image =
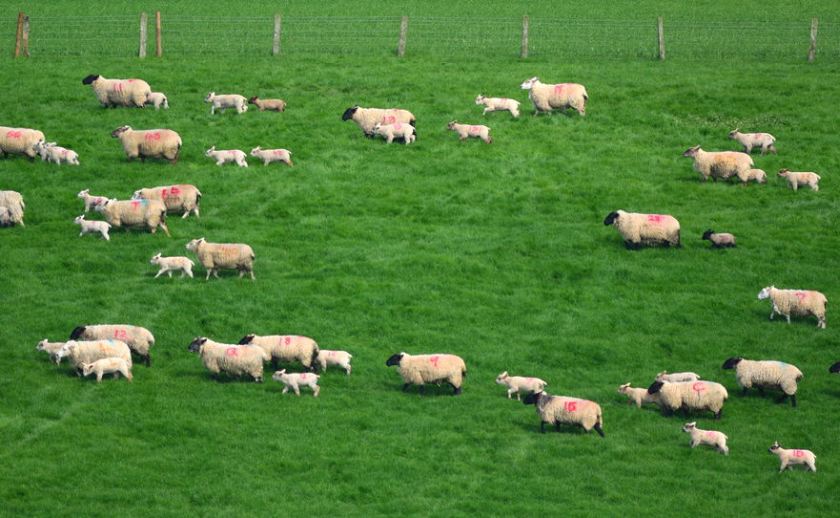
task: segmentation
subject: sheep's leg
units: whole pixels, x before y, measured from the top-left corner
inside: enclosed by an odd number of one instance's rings
[[[252,282],[253,280],[254,282],[255,278],[254,274],[252,270],[249,271]]]
[[[509,400],[513,398],[511,396],[514,391],[512,388],[507,390],[507,396]]]
[[[345,368],[346,375],[348,375],[348,377],[351,373],[352,367],[349,363]]]
[[[404,383],[402,390],[403,392],[407,392],[410,386],[410,384],[408,383]]]
[[[742,391],[741,392],[742,396],[746,396],[748,393],[748,387],[742,387]]]
[[[781,462],[779,473],[783,472],[788,466],[788,462],[787,461],[783,459]]]
[[[168,270],[167,273],[169,278],[172,278],[172,270]]]
[[[289,386],[287,385],[283,387],[285,388],[283,389],[282,394],[287,394],[289,389]]]
[[[540,433],[545,433],[545,421],[541,421],[540,426]]]
[[[207,270],[206,281],[208,281],[211,274],[213,270],[212,269],[208,269],[210,270]]]
[[[699,441],[694,439],[693,438],[690,442],[690,447],[693,448],[691,449],[696,448],[697,445],[699,445]]]
[[[219,272],[218,274],[219,269],[214,269],[213,272],[214,277],[218,279],[219,277]]]
[[[313,387],[314,397],[318,397],[318,396],[320,392],[320,388],[317,384]]]
[[[151,361],[150,354],[148,353],[143,357],[146,367],[150,367],[151,365]]]
[[[602,437],[605,437],[602,427],[600,423],[596,423],[593,428],[595,429],[598,434]]]
[[[790,396],[792,406],[795,407],[797,406],[796,394]]]
[[[786,314],[788,315],[785,315],[788,325],[789,324],[791,323],[790,314]]]
[[[561,422],[557,421],[555,423],[555,431],[560,432],[560,423]]]
[[[101,383],[103,375],[103,373],[104,372],[100,371],[98,372],[97,373],[97,383]]]
[[[190,212],[191,211],[187,211],[182,215],[182,219],[186,219],[189,216]]]
[[[720,420],[722,416],[722,408],[715,413],[715,420]]]
[[[460,395],[462,391],[461,387],[458,387],[453,384],[450,382],[449,384],[453,387],[454,391],[453,392],[453,396],[455,396]]]
[[[156,279],[166,271],[163,269],[161,269],[154,278]]]

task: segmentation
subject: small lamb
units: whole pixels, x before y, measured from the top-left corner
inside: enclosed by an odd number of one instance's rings
[[[814,191],[819,191],[819,183],[821,176],[813,172],[793,172],[786,168],[783,168],[777,173],[779,177],[785,178],[790,188],[797,192],[799,186],[809,186]]]
[[[110,241],[109,232],[111,225],[105,221],[86,221],[84,214],[75,218],[74,223],[81,226],[80,237],[86,234],[96,233],[100,233],[103,238],[107,241]]]
[[[169,108],[168,100],[164,93],[157,92],[153,92],[149,94],[148,93],[145,104],[148,105],[153,105],[157,111],[162,107],[165,109]]]
[[[290,386],[298,397],[300,395],[300,386],[309,386],[313,391],[314,398],[319,396],[320,388],[317,384],[320,376],[310,373],[288,373],[283,369],[274,373],[271,379],[284,383],[283,395],[288,393]]]
[[[133,378],[131,368],[124,358],[111,357],[98,360],[92,363],[82,363],[83,372],[83,376],[86,377],[92,373],[96,372],[97,383],[101,383],[103,375],[113,373],[116,380],[122,374],[131,382]]]
[[[85,213],[89,212],[92,208],[97,209],[105,203],[108,199],[107,197],[90,195],[90,189],[86,189],[77,193],[77,197],[82,198],[84,202],[85,206]]]
[[[637,388],[631,387],[629,382],[622,385],[618,388],[618,393],[625,394],[628,398],[628,404],[635,402],[637,408],[641,408],[644,403],[656,403],[656,395],[648,394],[647,388]]]
[[[520,114],[519,109],[520,102],[513,99],[505,98],[489,98],[482,95],[478,95],[475,100],[475,105],[484,105],[483,115],[485,115],[489,112],[498,111],[509,111],[514,118],[518,118]]]
[[[188,258],[182,256],[162,257],[161,252],[151,258],[150,264],[157,265],[161,268],[154,278],[157,278],[164,273],[167,273],[170,279],[172,276],[172,272],[181,271],[181,277],[188,276],[193,279],[192,267],[194,266],[194,262]]]
[[[666,371],[662,371],[655,376],[655,381],[675,383],[684,382],[690,382],[697,381],[701,379],[699,375],[693,372],[683,372],[669,373]]]
[[[246,154],[240,150],[216,150],[214,145],[204,153],[205,155],[215,160],[217,167],[229,162],[235,162],[240,167],[248,167],[246,160]]]
[[[720,233],[710,229],[704,232],[702,236],[702,240],[709,240],[712,244],[712,248],[723,248],[736,247],[736,239],[734,235],[730,233]]]
[[[262,160],[265,166],[267,166],[273,162],[282,162],[290,166],[294,166],[291,159],[291,151],[282,148],[272,149],[267,149],[263,150],[259,145],[251,150],[250,155],[258,158]]]
[[[691,435],[690,445],[692,449],[699,445],[703,444],[715,447],[721,454],[728,455],[729,451],[726,442],[728,438],[726,435],[718,431],[706,430],[700,429],[696,427],[696,422],[691,422],[684,425],[682,430]]]
[[[461,141],[471,137],[475,138],[479,138],[488,144],[492,143],[492,138],[489,136],[490,128],[484,125],[475,125],[461,124],[456,121],[452,121],[447,124],[447,129],[457,132]]]
[[[768,451],[778,456],[781,463],[779,473],[783,472],[789,465],[803,464],[811,471],[816,472],[816,455],[812,452],[808,450],[794,449],[783,449],[777,441],[775,441]]]
[[[407,146],[408,145],[416,140],[416,132],[414,126],[400,122],[396,122],[392,124],[384,124],[377,122],[373,129],[373,134],[383,136],[388,144],[392,143],[395,138],[402,138]]]
[[[59,146],[54,142],[47,143],[40,141],[35,144],[34,149],[41,157],[43,161],[52,162],[59,165],[63,162],[76,166],[80,165],[78,154],[74,151]]]
[[[222,114],[224,113],[226,108],[235,108],[238,114],[246,112],[248,108],[247,103],[247,99],[243,96],[236,94],[230,94],[218,95],[211,91],[205,98],[205,102],[211,104],[211,115],[215,114],[216,108],[220,109]]]
[[[762,156],[768,152],[778,153],[774,145],[776,138],[768,133],[741,133],[738,127],[729,133],[729,138],[737,141],[744,147],[743,152],[749,154],[753,147],[760,147]]]
[[[507,370],[496,377],[496,384],[504,385],[508,387],[507,395],[508,399],[512,399],[511,395],[515,393],[518,401],[521,401],[520,392],[528,393],[542,392],[547,384],[546,382],[538,378],[517,376],[509,376]]]

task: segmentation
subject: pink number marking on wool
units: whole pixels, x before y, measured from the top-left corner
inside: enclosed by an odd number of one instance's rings
[[[160,132],[152,132],[150,133],[146,133],[143,138],[147,141],[157,141],[161,139],[161,135]]]
[[[6,133],[7,138],[17,139],[22,137],[23,133],[24,132],[20,131],[11,130]]]
[[[649,222],[658,224],[663,222],[667,217],[667,216],[655,214],[650,214],[648,215],[647,216],[647,221]]]
[[[396,117],[393,115],[384,115],[383,118],[382,123],[385,124],[392,124],[396,122]]]
[[[692,390],[694,391],[699,395],[702,391],[706,390],[706,385],[702,382],[695,382],[692,386]]]
[[[131,203],[132,207],[136,209],[137,208],[138,208],[141,202],[139,201],[141,200],[132,200]]]
[[[715,437],[715,432],[713,431],[706,431],[705,434],[707,438],[711,439]]]
[[[554,88],[554,93],[557,95],[561,95],[566,88],[567,84],[556,84]]]
[[[808,295],[806,292],[802,291],[797,291],[793,294],[799,299],[800,302],[804,300]]]
[[[121,82],[117,82],[114,86],[115,91],[120,92],[122,92],[124,88],[123,83]]]
[[[481,129],[480,126],[470,126],[469,130],[471,134],[475,134],[474,135],[479,133]]]
[[[793,456],[797,458],[799,458],[804,457],[805,453],[801,450],[794,450],[793,452]]]
[[[433,356],[429,358],[430,363],[432,363],[434,367],[438,367],[438,365],[440,358],[439,356]]]
[[[273,150],[273,154],[279,156],[281,156],[285,154],[284,150],[280,149],[275,149],[277,150]]]
[[[301,380],[305,380],[307,376],[307,374],[306,373],[302,373],[301,372],[300,377]]]
[[[394,125],[394,129],[397,130],[401,130],[402,126],[402,124],[400,123],[395,123]]]
[[[578,403],[577,401],[566,401],[564,404],[564,410],[568,412],[573,412],[577,411]]]
[[[237,347],[231,347],[226,349],[225,354],[228,356],[236,356],[240,353],[239,352]]]
[[[116,339],[123,340],[127,339],[127,333],[125,329],[115,329],[114,334],[114,338]]]
[[[291,336],[284,336],[283,339],[283,343],[286,345],[290,345],[292,340],[291,341]]]

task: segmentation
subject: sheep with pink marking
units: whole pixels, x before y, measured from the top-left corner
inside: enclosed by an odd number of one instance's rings
[[[772,320],[776,314],[784,316],[790,325],[792,316],[813,316],[817,318],[817,328],[826,329],[826,310],[827,298],[820,291],[795,289],[778,289],[774,286],[769,286],[762,289],[756,297],[760,300],[770,299],[772,303],[772,310],[768,319]]]
[[[496,377],[496,383],[508,387],[507,394],[508,399],[512,399],[512,394],[516,394],[518,402],[521,400],[520,393],[528,394],[543,391],[545,387],[548,383],[538,378],[533,377],[511,376],[505,371]]]
[[[215,161],[217,166],[221,166],[226,163],[234,163],[241,167],[247,168],[248,166],[246,159],[246,155],[244,151],[234,149],[228,150],[216,150],[216,146],[213,146],[205,152],[205,156],[209,157]]]
[[[614,226],[623,237],[625,245],[628,249],[637,249],[645,246],[661,244],[659,245],[680,247],[680,225],[677,219],[670,215],[635,213],[629,213],[622,210],[617,210],[608,214],[603,222],[605,226]]]
[[[523,82],[520,86],[523,90],[529,90],[529,98],[533,103],[535,110],[534,115],[550,112],[555,109],[565,110],[571,108],[577,111],[581,116],[585,116],[587,102],[589,98],[586,89],[583,85],[574,83],[547,84],[542,82],[535,76]]]
[[[458,356],[450,354],[437,354],[411,355],[404,352],[391,355],[386,362],[386,366],[398,366],[398,371],[404,382],[403,391],[407,391],[411,385],[420,385],[420,394],[425,393],[425,385],[429,383],[436,384],[447,383],[454,388],[453,396],[461,394],[463,379],[466,375],[466,368],[464,360]]]
[[[291,151],[282,148],[270,149],[262,149],[259,145],[251,150],[250,155],[263,161],[265,167],[274,162],[279,162],[287,164],[289,166],[293,166],[291,155],[292,155]]]

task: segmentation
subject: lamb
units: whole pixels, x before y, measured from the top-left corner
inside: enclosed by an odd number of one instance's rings
[[[250,246],[243,244],[229,244],[209,243],[202,237],[191,241],[186,245],[186,249],[195,253],[203,267],[207,270],[206,281],[212,273],[217,279],[219,269],[234,269],[239,271],[239,278],[243,277],[245,273],[249,273],[252,280],[256,280],[253,271],[254,252]]]
[[[564,111],[568,108],[572,108],[584,117],[588,95],[584,85],[573,83],[547,84],[543,83],[535,76],[525,81],[520,85],[523,90],[529,90],[529,97],[535,108],[535,116],[543,112],[551,112],[554,108]]]
[[[26,155],[33,161],[37,154],[35,147],[37,143],[45,141],[44,135],[41,131],[27,128],[18,128],[4,127],[0,126],[0,158],[10,154]]]
[[[224,372],[232,376],[250,375],[257,383],[263,383],[263,362],[268,360],[269,356],[262,348],[254,346],[243,346],[219,343],[204,337],[196,337],[187,348],[191,352],[198,352],[205,367],[214,375]]]
[[[164,93],[156,92],[151,92],[147,97],[145,104],[148,105],[153,105],[157,111],[162,107],[165,109],[169,109],[168,100]]]
[[[445,382],[452,386],[454,390],[453,396],[461,394],[463,378],[466,374],[466,367],[463,359],[455,355],[445,354],[410,355],[404,352],[393,354],[386,362],[386,366],[398,366],[400,374],[404,382],[403,391],[407,391],[410,385],[420,385],[420,394],[425,393],[425,383],[431,383],[439,384]]]
[[[626,248],[631,249],[638,249],[645,245],[660,244],[671,246],[680,247],[680,224],[673,216],[667,215],[635,213],[629,213],[622,210],[617,210],[608,214],[603,222],[605,226],[614,225],[623,237]]]
[[[479,138],[488,144],[492,144],[492,138],[489,136],[490,128],[483,125],[473,125],[461,124],[456,121],[450,121],[447,126],[447,129],[457,132],[459,136],[459,140],[463,141],[470,137]]]
[[[91,209],[95,209],[99,207],[105,203],[109,198],[102,196],[95,196],[90,194],[90,189],[86,189],[80,192],[76,195],[83,200],[85,207],[84,213],[88,213]]]
[[[725,180],[733,176],[738,176],[742,181],[748,170],[752,169],[754,165],[753,160],[750,155],[744,153],[731,151],[719,152],[706,152],[698,145],[685,151],[682,155],[684,157],[689,157],[693,159],[693,167],[700,175],[702,180],[707,181],[710,177],[715,181],[720,178]]]
[[[507,394],[508,399],[512,399],[511,395],[515,393],[519,402],[521,400],[520,391],[527,394],[537,392],[542,392],[548,383],[538,378],[517,376],[509,376],[507,371],[505,371],[496,377],[496,384],[504,385],[508,387]]]
[[[265,167],[266,166],[277,161],[285,163],[290,166],[294,166],[291,159],[291,151],[282,148],[274,149],[266,149],[264,150],[259,146],[251,150],[250,155],[258,158],[263,161]]]
[[[120,340],[104,340],[78,341],[72,339],[65,343],[63,347],[56,353],[58,363],[66,356],[80,377],[82,374],[82,365],[85,363],[92,363],[100,359],[114,357],[120,358],[126,361],[130,368],[132,364],[130,349],[127,344]]]
[[[0,191],[0,207],[5,208],[6,210],[6,215],[4,218],[6,226],[20,224],[21,226],[25,226],[23,219],[24,215],[25,204],[22,196],[19,192],[13,191]]]
[[[778,171],[778,176],[786,179],[790,188],[797,192],[799,186],[809,186],[812,191],[819,191],[819,183],[821,176],[813,172],[791,172],[789,169],[785,168]]]
[[[410,111],[401,109],[393,109],[363,108],[357,105],[345,110],[342,116],[342,121],[353,120],[368,137],[374,137],[373,130],[376,123],[389,124],[394,124],[398,123],[409,124],[416,127],[416,118]]]
[[[520,102],[513,99],[505,98],[489,98],[482,95],[478,95],[475,100],[475,105],[484,105],[483,115],[485,115],[489,112],[498,111],[509,111],[514,118],[518,118],[520,114],[519,109]]]
[[[744,395],[747,393],[748,389],[754,386],[763,394],[764,388],[779,388],[783,394],[780,402],[790,396],[792,406],[797,407],[796,394],[798,387],[798,382],[803,378],[803,374],[796,366],[778,361],[759,361],[747,360],[740,357],[730,357],[723,363],[722,368],[727,370],[736,369],[736,380]]]
[[[381,123],[376,123],[373,129],[373,134],[385,137],[387,143],[392,143],[395,138],[401,138],[404,142],[407,145],[416,140],[415,128],[408,124],[397,122],[398,123],[384,125]]]
[[[45,338],[38,343],[35,350],[46,352],[49,354],[50,360],[54,362],[58,365],[61,359],[58,354],[61,349],[65,344],[67,342],[50,342]]]
[[[150,264],[158,265],[160,268],[159,272],[155,275],[155,279],[164,273],[167,273],[170,279],[172,276],[172,272],[181,271],[181,277],[188,276],[193,279],[192,267],[194,266],[194,262],[188,258],[180,256],[166,257],[162,257],[161,253],[157,253],[150,261]]]
[[[759,184],[763,184],[767,182],[767,177],[765,171],[758,169],[752,168],[738,174],[738,178],[745,184],[752,180]]]
[[[284,100],[278,99],[259,99],[256,95],[248,100],[249,104],[253,104],[257,106],[260,111],[264,111],[268,110],[273,111],[284,112],[287,104]]]
[[[104,108],[122,106],[144,108],[149,94],[151,94],[151,89],[148,83],[139,79],[108,79],[96,74],[86,76],[82,81],[83,85],[91,85],[98,100]]]
[[[644,403],[656,403],[657,399],[654,395],[648,394],[647,389],[643,388],[633,388],[629,382],[622,385],[618,388],[618,392],[627,396],[628,398],[628,404],[635,402],[637,408],[641,408]]]
[[[785,316],[789,325],[791,315],[798,316],[814,315],[817,319],[817,328],[826,329],[826,309],[827,299],[825,295],[818,291],[789,289],[778,289],[773,286],[769,286],[762,289],[757,296],[759,300],[770,298],[772,303],[772,309],[769,319],[773,319],[775,314]]]
[[[319,365],[321,371],[325,371],[328,366],[337,366],[343,368],[348,376],[351,374],[352,368],[351,363],[352,355],[346,351],[336,350],[320,350],[317,355],[317,362]]]
[[[167,236],[171,237],[166,221],[166,209],[162,201],[154,200],[123,200],[109,199],[101,207],[101,211],[112,227],[119,228],[125,226],[145,226],[153,235],[159,226]]]
[[[150,365],[150,349],[155,343],[155,338],[149,330],[143,327],[124,324],[101,324],[99,325],[90,325],[78,326],[71,332],[70,340],[118,340],[126,343],[129,348],[142,359],[148,368]]]
[[[57,145],[55,142],[51,142],[47,143],[42,141],[36,143],[34,149],[40,156],[43,161],[52,162],[59,165],[63,162],[76,166],[80,165],[78,154],[76,152]]]
[[[110,241],[109,232],[111,225],[104,221],[91,221],[85,220],[84,214],[74,218],[74,223],[80,226],[81,230],[79,236],[81,237],[86,234],[99,233],[106,241]]]
[[[829,368],[829,373],[840,373],[840,361],[839,361],[835,363]]]
[[[712,244],[712,248],[721,248],[736,247],[736,239],[734,235],[730,233],[719,233],[709,229],[704,232],[702,236],[702,240],[709,240]]]
[[[729,133],[729,138],[738,141],[744,148],[744,153],[750,154],[753,147],[760,147],[762,156],[769,151],[776,155],[777,151],[774,145],[776,139],[774,136],[768,133],[741,133],[738,128],[737,128]]]
[[[689,433],[691,438],[689,447],[694,448],[699,445],[703,444],[715,447],[721,453],[728,456],[729,449],[726,443],[728,437],[720,431],[704,430],[696,427],[696,422],[691,422],[684,425],[682,429],[684,432]]]
[[[670,383],[683,382],[692,382],[701,379],[699,375],[693,372],[685,372],[669,373],[666,371],[662,371],[655,376],[655,381],[672,382]]]
[[[101,383],[103,375],[113,373],[115,378],[118,379],[120,374],[124,375],[130,383],[133,379],[131,367],[124,359],[115,357],[99,359],[92,363],[82,363],[83,372],[83,376],[86,377],[92,373],[96,373],[97,383]]]
[[[238,114],[241,114],[247,111],[247,100],[244,96],[236,94],[216,95],[215,92],[210,92],[205,98],[205,103],[211,103],[211,108],[210,115],[214,114],[216,109],[220,109],[222,114],[223,114],[226,108],[235,108]]]
[[[142,163],[147,158],[164,158],[173,164],[177,163],[182,143],[181,137],[177,132],[167,129],[133,130],[130,126],[126,125],[114,130],[111,134],[113,138],[119,138],[129,161],[139,157]]]
[[[309,386],[313,391],[313,396],[318,397],[320,390],[318,383],[320,375],[309,373],[288,373],[283,369],[274,373],[271,379],[284,383],[283,395],[288,393],[290,387],[299,398],[300,395],[300,386]]]
[[[709,381],[682,382],[674,383],[655,381],[648,389],[648,394],[659,394],[658,402],[664,415],[670,415],[676,410],[685,406],[685,410],[709,410],[714,413],[716,419],[720,419],[724,402],[729,397],[724,385]]]
[[[226,163],[231,162],[235,163],[240,167],[248,167],[246,160],[246,154],[240,150],[217,150],[214,145],[210,149],[206,150],[205,155],[215,160],[218,167]]]
[[[132,198],[134,200],[146,199],[147,200],[158,200],[163,202],[168,213],[182,214],[182,219],[186,219],[190,213],[194,214],[198,219],[199,215],[199,205],[201,200],[202,194],[195,185],[187,184],[178,184],[176,185],[161,186],[150,188],[143,188],[138,190],[133,193]]]
[[[319,348],[314,339],[308,337],[293,335],[275,335],[261,336],[253,334],[247,334],[239,341],[239,345],[254,345],[262,348],[269,355],[273,366],[276,370],[279,362],[299,362],[307,369],[316,369],[321,365]]]
[[[545,423],[554,424],[557,431],[559,431],[561,423],[580,425],[588,433],[594,428],[600,436],[604,437],[602,414],[601,407],[593,401],[571,397],[550,395],[544,392],[537,392],[525,396],[524,405],[534,404],[541,420],[540,427],[541,433],[545,433]]]
[[[786,449],[782,448],[778,441],[774,441],[768,451],[778,456],[780,460],[780,473],[792,465],[804,464],[809,471],[816,472],[816,455],[812,452],[808,450],[794,449]]]

